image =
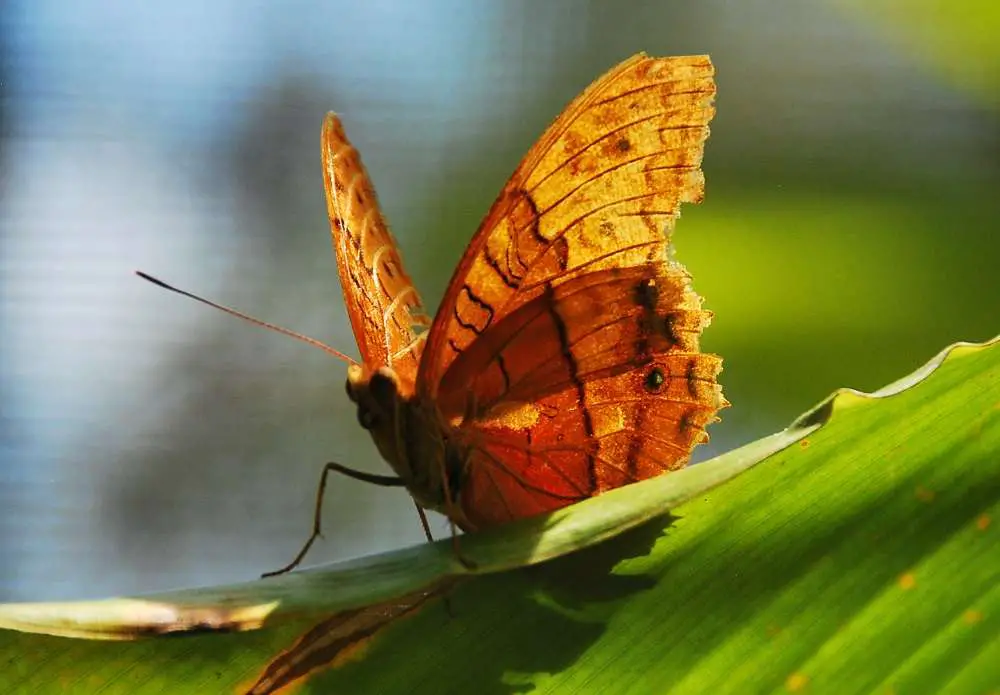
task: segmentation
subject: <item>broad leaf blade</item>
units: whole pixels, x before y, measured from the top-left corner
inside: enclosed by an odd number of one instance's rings
[[[983,660],[983,653],[997,654],[1000,601],[1000,356],[993,347],[964,346],[872,397],[843,391],[804,419],[830,422],[810,437],[715,490],[678,508],[675,523],[652,522],[629,536],[540,567],[462,586],[451,599],[457,617],[450,620],[431,610],[392,629],[372,646],[368,658],[316,678],[328,691],[407,690],[411,692],[461,691],[512,692],[515,682],[541,692],[876,692],[913,686],[912,692],[987,692],[1000,682],[1000,661]],[[643,555],[641,546],[653,540],[652,551]]]
[[[253,630],[275,622],[368,606],[451,583],[458,578],[495,573],[545,562],[616,536],[654,518],[736,476],[772,454],[805,437],[819,426],[818,422],[799,422],[786,430],[727,453],[701,465],[618,490],[547,515],[525,519],[461,539],[461,553],[475,565],[472,570],[457,559],[451,539],[412,547],[258,581],[142,596],[78,602],[0,604],[0,627],[57,636],[111,640],[126,640],[170,634],[213,631],[228,632]]]
[[[337,666],[324,669],[319,660],[293,677],[304,692],[708,692],[986,692],[1000,681],[1000,540],[1000,353],[994,345],[958,347],[875,397],[843,391],[798,420],[781,446],[819,426],[805,439],[713,490],[713,462],[628,488],[565,512],[527,524],[467,540],[465,547],[487,571],[538,561],[618,532],[614,539],[544,564],[467,580],[449,592],[450,611],[434,600],[415,615],[363,633],[323,657]],[[248,690],[278,653],[289,649],[328,611],[391,599],[462,573],[445,548],[430,546],[269,582],[154,597],[204,619],[188,623],[203,630],[221,626],[204,617],[206,608],[231,611],[266,605],[268,628],[245,633],[111,644],[2,631],[0,643],[12,658],[0,675],[6,690],[221,692]],[[24,620],[23,606],[0,607],[0,621]],[[695,492],[703,490],[665,518],[655,515]],[[729,456],[727,475],[754,460]],[[688,488],[685,496],[665,484],[671,477]],[[255,627],[250,620],[221,625],[232,629]]]

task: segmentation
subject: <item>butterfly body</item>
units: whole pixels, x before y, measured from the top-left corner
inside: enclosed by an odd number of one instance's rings
[[[711,318],[691,288],[689,275],[673,258],[669,239],[681,202],[699,202],[704,189],[700,165],[715,89],[708,57],[650,58],[639,54],[611,70],[572,102],[528,153],[494,203],[461,260],[433,322],[428,319],[377,204],[374,189],[337,116],[327,115],[322,140],[327,202],[340,277],[363,363],[349,368],[347,393],[358,406],[359,420],[420,506],[441,512],[467,531],[551,510],[683,466],[717,411],[727,404],[716,381],[722,360],[699,351],[698,337]]]
[[[427,462],[458,462],[458,454],[449,448],[445,436],[446,426],[438,420],[439,414],[436,408],[421,403],[414,394],[404,394],[398,377],[392,369],[383,366],[370,374],[360,365],[352,365],[348,371],[347,391],[350,399],[357,405],[359,424],[370,433],[381,455],[403,482],[414,499],[423,508],[438,511],[454,518],[457,513],[448,511],[449,490],[444,480],[446,474],[458,475],[458,466],[427,465]],[[457,479],[449,483],[457,485]]]

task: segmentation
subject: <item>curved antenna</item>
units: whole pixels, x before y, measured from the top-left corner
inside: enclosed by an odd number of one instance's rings
[[[352,365],[358,365],[357,361],[335,349],[315,339],[271,323],[261,320],[229,307],[217,303],[192,293],[178,288],[141,271],[136,270],[136,275],[149,282],[167,290],[195,300],[199,302],[256,325],[292,338],[318,348]]]

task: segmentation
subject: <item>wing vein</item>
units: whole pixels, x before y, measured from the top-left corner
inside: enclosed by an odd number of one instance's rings
[[[537,190],[538,187],[542,185],[552,176],[568,166],[575,160],[584,154],[595,145],[610,138],[615,135],[636,125],[660,118],[664,115],[664,112],[657,112],[636,120],[624,124],[619,127],[612,130],[589,142],[563,161],[558,166],[543,177],[532,186],[531,191]]]

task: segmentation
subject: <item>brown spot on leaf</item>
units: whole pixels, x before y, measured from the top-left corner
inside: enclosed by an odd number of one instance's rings
[[[809,680],[807,676],[800,672],[795,672],[788,676],[785,682],[785,686],[788,691],[794,693],[802,691],[807,685]]]
[[[973,625],[982,621],[984,616],[980,610],[970,609],[964,612],[962,618],[965,623],[969,625]]]
[[[289,689],[315,672],[336,667],[358,656],[379,632],[393,622],[411,616],[428,601],[444,594],[455,581],[440,581],[434,586],[393,600],[363,608],[345,610],[319,623],[302,634],[295,643],[272,659],[254,683],[245,692],[249,695],[268,695]]]

